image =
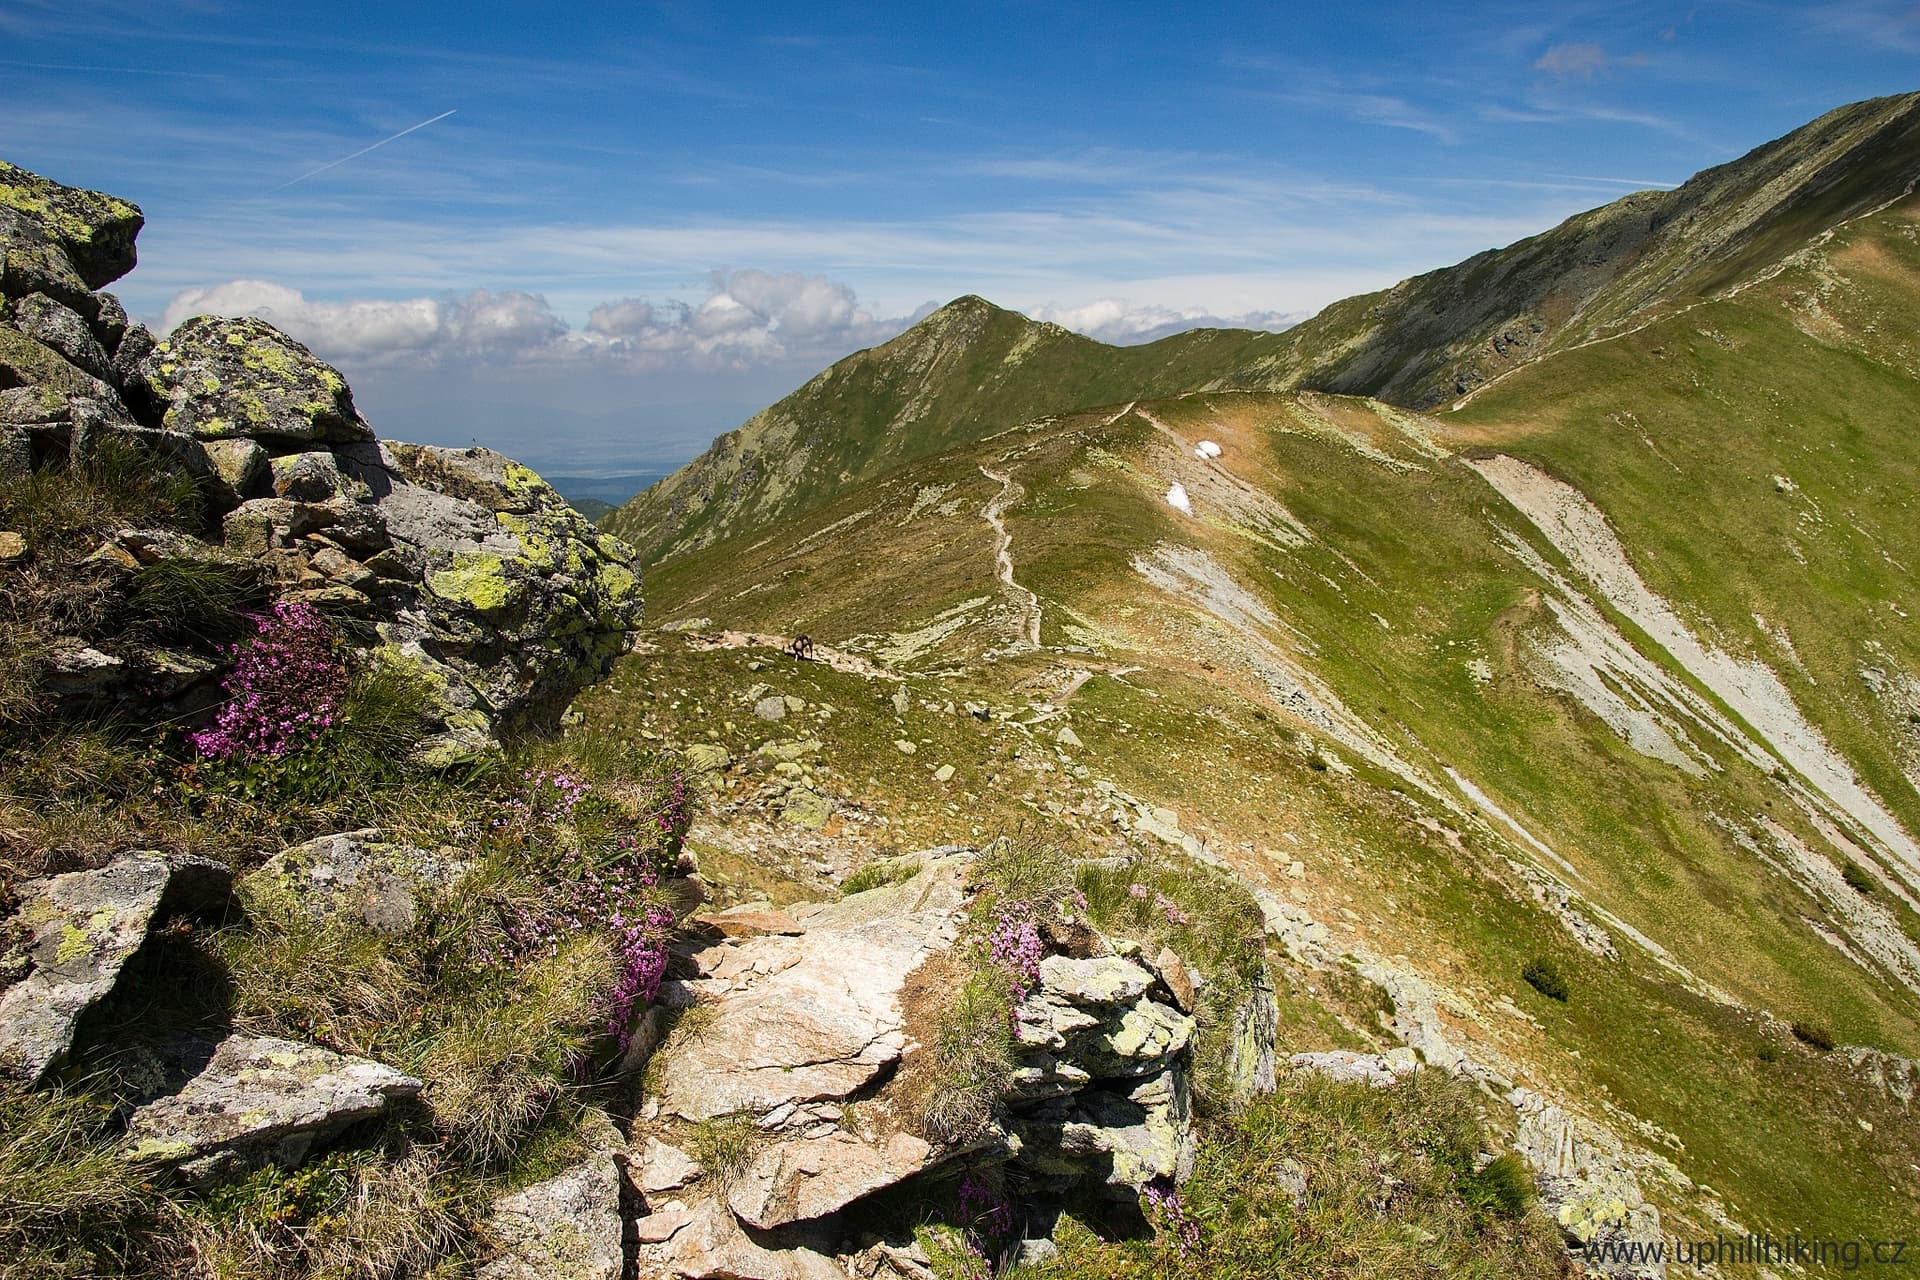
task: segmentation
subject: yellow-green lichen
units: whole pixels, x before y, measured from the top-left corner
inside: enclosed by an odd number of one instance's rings
[[[631,600],[639,594],[640,582],[636,575],[620,564],[610,562],[602,566],[596,575],[596,582],[611,603],[620,604]]]
[[[87,933],[71,922],[63,927],[61,938],[56,951],[55,960],[56,964],[65,964],[90,954],[94,949],[92,941]]]
[[[517,603],[524,594],[526,586],[509,575],[502,557],[488,553],[465,553],[455,557],[452,566],[429,575],[428,586],[434,594],[444,599],[468,605],[482,613],[499,612]]]

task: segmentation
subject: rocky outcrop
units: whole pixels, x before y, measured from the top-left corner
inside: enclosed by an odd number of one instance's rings
[[[942,1004],[947,991],[919,992],[917,974],[949,963],[967,928],[973,853],[950,847],[920,855],[911,878],[824,904],[715,913],[703,940],[681,950],[679,964],[690,976],[663,986],[663,998],[691,1010],[649,1070],[660,1085],[627,1157],[629,1176],[646,1206],[636,1225],[639,1275],[802,1277],[918,1265],[873,1253],[911,1249],[909,1243],[844,1239],[859,1205],[876,1195],[957,1176],[952,1167],[1007,1163],[1023,1183],[1054,1196],[1076,1186],[1127,1201],[1147,1186],[1184,1179],[1193,1159],[1189,1073],[1198,977],[1170,950],[1148,960],[1136,946],[1087,932],[1072,952],[1043,955],[1031,987],[1013,1007],[1016,1068],[985,1123],[960,1138],[923,1130],[915,1074],[928,999]],[[728,1169],[704,1168],[685,1152],[718,1132],[732,1134]]]
[[[131,852],[101,869],[75,872],[19,885],[19,908],[1,938],[7,945],[0,973],[14,979],[0,997],[0,1073],[33,1084],[66,1057],[82,1014],[111,991],[122,969],[144,942],[155,919],[177,912],[202,912],[225,905],[232,877],[226,867],[202,858]]]
[[[497,1243],[497,1255],[478,1270],[478,1280],[618,1280],[623,1268],[623,1222],[618,1170],[611,1155],[598,1154],[554,1177],[495,1199],[484,1233]]]
[[[157,558],[225,556],[253,573],[277,597],[307,602],[344,621],[375,657],[415,671],[432,695],[434,730],[419,753],[422,763],[442,766],[490,749],[504,724],[552,719],[577,690],[603,672],[640,619],[639,585],[631,549],[594,529],[533,472],[494,452],[381,442],[357,409],[344,377],[301,345],[258,318],[195,317],[158,342],[99,288],[132,267],[141,214],[130,204],[0,165],[0,241],[7,258],[0,284],[0,470],[83,465],[108,450],[131,450],[193,482],[205,507],[205,525],[158,551]],[[127,653],[119,636],[76,636],[67,667],[53,672],[55,691],[95,700],[176,701],[218,673],[214,662],[170,663]],[[23,530],[26,558],[35,554],[32,530]],[[155,666],[171,674],[155,692]]]
[[[202,1184],[271,1162],[292,1168],[316,1145],[337,1137],[354,1124],[378,1116],[393,1100],[417,1096],[423,1082],[374,1061],[284,1039],[236,1035],[203,1052],[186,1043],[174,1056],[176,1065],[199,1066],[176,1092],[138,1107],[128,1124],[129,1158],[169,1163],[189,1183]]]
[[[1519,1118],[1514,1148],[1535,1176],[1542,1204],[1563,1232],[1571,1254],[1601,1274],[1644,1280],[1657,1280],[1665,1275],[1664,1264],[1627,1262],[1632,1245],[1658,1245],[1661,1240],[1659,1211],[1645,1199],[1628,1153],[1611,1134],[1526,1089],[1515,1089],[1509,1098]],[[1615,1247],[1601,1252],[1593,1247],[1602,1242]]]

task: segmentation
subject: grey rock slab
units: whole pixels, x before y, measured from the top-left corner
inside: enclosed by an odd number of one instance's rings
[[[210,860],[139,853],[125,855],[102,869],[69,873],[20,885],[17,923],[28,933],[27,958],[32,968],[0,996],[0,1073],[34,1084],[67,1055],[80,1017],[111,990],[122,968],[143,943],[151,923],[162,910],[201,910],[224,900],[232,880],[228,869]]]
[[[1154,976],[1138,964],[1118,957],[1075,958],[1064,956],[1049,956],[1040,962],[1040,983],[1047,992],[1073,1004],[1084,1006],[1116,1006],[1130,1002],[1142,995],[1153,985]]]
[[[484,1229],[499,1251],[477,1271],[477,1280],[618,1280],[623,1269],[622,1224],[618,1170],[611,1155],[600,1152],[553,1178],[496,1198]]]
[[[761,1115],[787,1102],[831,1101],[847,1097],[897,1061],[907,1045],[900,996],[906,977],[934,947],[950,941],[962,897],[962,859],[942,859],[902,884],[851,897],[808,915],[804,937],[764,937],[728,947],[726,970],[745,976],[757,965],[768,972],[744,985],[701,1000],[713,1011],[694,1035],[674,1038],[662,1048],[663,1111],[692,1122],[748,1110]]]
[[[1418,1070],[1421,1064],[1411,1049],[1399,1048],[1383,1053],[1364,1053],[1349,1051],[1335,1051],[1294,1054],[1289,1063],[1295,1071],[1319,1075],[1337,1082],[1367,1084],[1374,1087],[1387,1087]]]
[[[268,1160],[290,1167],[298,1163],[315,1143],[327,1141],[353,1124],[379,1115],[394,1100],[416,1096],[423,1082],[381,1063],[279,1038],[235,1035],[219,1043],[203,1067],[176,1092],[137,1108],[128,1124],[129,1156],[178,1164],[188,1181],[201,1182]]]
[[[729,1189],[728,1202],[737,1218],[762,1230],[818,1218],[837,1211],[870,1194],[900,1182],[925,1168],[933,1149],[926,1141],[909,1133],[896,1133],[875,1144],[837,1129],[825,1136],[779,1142],[761,1152]]]

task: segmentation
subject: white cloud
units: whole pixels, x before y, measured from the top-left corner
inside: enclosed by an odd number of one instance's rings
[[[1228,328],[1282,330],[1304,319],[1306,314],[1254,311],[1231,316],[1216,315],[1203,308],[1175,308],[1162,305],[1132,305],[1123,299],[1105,298],[1074,306],[1045,306],[1032,309],[1033,318],[1055,323],[1103,342],[1118,345],[1142,343],[1196,328]]]
[[[268,319],[325,357],[373,364],[478,359],[545,363],[587,360],[613,365],[718,369],[790,361],[825,363],[898,333],[920,315],[880,320],[859,306],[852,288],[818,275],[743,270],[713,273],[707,296],[697,303],[626,298],[592,307],[585,328],[574,331],[538,293],[478,290],[438,297],[314,301],[292,288],[263,280],[241,280],[180,291],[168,305],[161,323],[167,331],[195,314],[250,315]]]

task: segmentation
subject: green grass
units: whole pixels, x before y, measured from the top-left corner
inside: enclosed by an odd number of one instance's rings
[[[1179,1188],[1177,1207],[1150,1215],[1156,1231],[1149,1239],[1109,1240],[1071,1220],[1057,1236],[1060,1260],[1015,1274],[1049,1280],[1186,1275],[1201,1277],[1260,1276],[1408,1280],[1412,1277],[1549,1277],[1564,1274],[1557,1229],[1529,1209],[1532,1182],[1510,1154],[1476,1169],[1478,1154],[1498,1141],[1486,1131],[1473,1090],[1437,1072],[1422,1072],[1389,1089],[1335,1084],[1311,1076],[1286,1078],[1280,1090],[1203,1129],[1192,1179]]]

